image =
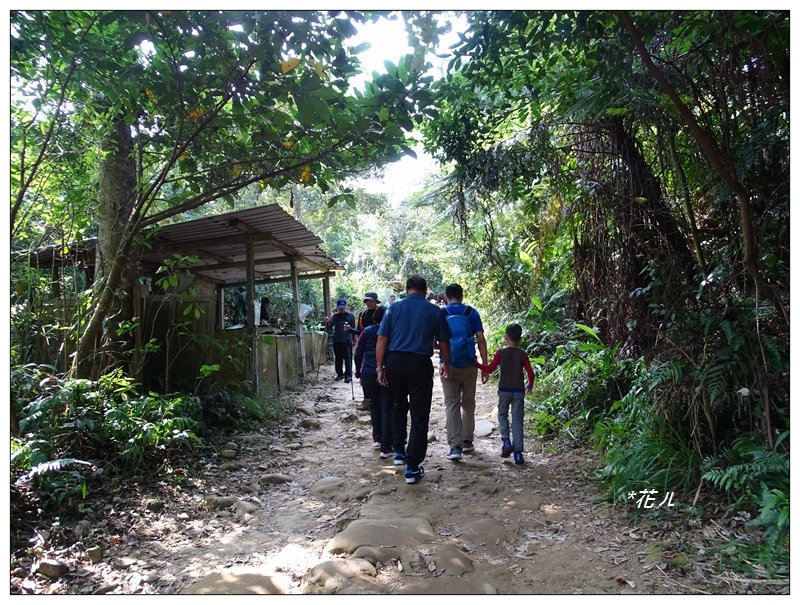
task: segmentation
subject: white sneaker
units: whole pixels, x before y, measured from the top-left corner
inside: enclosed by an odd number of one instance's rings
[[[380,449],[381,445],[382,444],[378,441],[374,441],[373,444],[373,449]]]

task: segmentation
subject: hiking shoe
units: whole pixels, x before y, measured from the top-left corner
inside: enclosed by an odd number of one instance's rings
[[[344,375],[336,375],[335,380],[338,381],[343,379],[344,377]]]
[[[461,448],[463,453],[466,453],[473,452],[475,448],[472,441],[464,441]]]
[[[344,382],[346,383],[350,383],[351,381],[351,377],[347,376],[344,378]]]
[[[372,446],[374,450],[375,449],[379,449],[381,448],[381,444],[380,441],[374,441]]]
[[[406,484],[413,484],[417,483],[421,480],[424,475],[424,469],[421,465],[416,469],[407,468],[404,473],[405,479]]]
[[[508,458],[511,454],[513,450],[511,442],[507,439],[503,439],[502,441],[501,458]]]
[[[387,459],[393,457],[393,452],[387,451],[381,451],[379,457],[382,459]]]
[[[524,464],[524,460],[522,452],[518,451],[514,451],[514,463],[518,465],[520,465]]]
[[[405,453],[400,451],[401,452],[395,452],[394,455],[394,464],[398,466],[402,466],[405,465],[405,461],[406,457]]]
[[[462,457],[462,447],[455,446],[450,449],[450,452],[445,456],[451,460],[460,460]]]

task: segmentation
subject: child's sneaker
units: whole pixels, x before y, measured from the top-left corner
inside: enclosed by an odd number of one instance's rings
[[[406,484],[414,484],[420,481],[424,475],[424,469],[421,465],[416,469],[407,468],[404,473],[405,479]]]
[[[501,458],[508,458],[511,454],[513,450],[511,442],[507,439],[503,439],[502,441]]]
[[[524,464],[524,458],[522,452],[518,451],[514,451],[514,462],[516,465],[520,465]]]
[[[450,449],[450,452],[445,456],[451,460],[460,460],[462,457],[462,447],[455,446]]]
[[[394,453],[394,464],[397,466],[404,466],[405,464],[405,452],[399,451],[398,451]]]

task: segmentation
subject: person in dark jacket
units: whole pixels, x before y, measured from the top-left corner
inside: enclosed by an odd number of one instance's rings
[[[380,449],[380,458],[384,459],[393,457],[393,445],[391,424],[393,407],[391,388],[378,384],[377,375],[377,360],[376,355],[377,333],[386,309],[382,306],[377,306],[372,315],[373,324],[364,328],[361,333],[355,351],[355,377],[360,380],[365,397],[370,401],[370,411],[373,441],[373,448]]]
[[[326,322],[326,327],[333,329],[333,344],[335,360],[336,380],[340,380],[344,377],[345,382],[350,382],[352,378],[352,339],[351,330],[355,328],[355,319],[353,315],[347,311],[347,300],[341,297],[337,302],[337,309]]]

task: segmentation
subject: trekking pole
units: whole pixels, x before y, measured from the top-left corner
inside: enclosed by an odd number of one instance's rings
[[[351,394],[352,400],[353,402],[355,398],[354,395],[354,391],[353,380],[352,376],[350,381],[351,387]]]

